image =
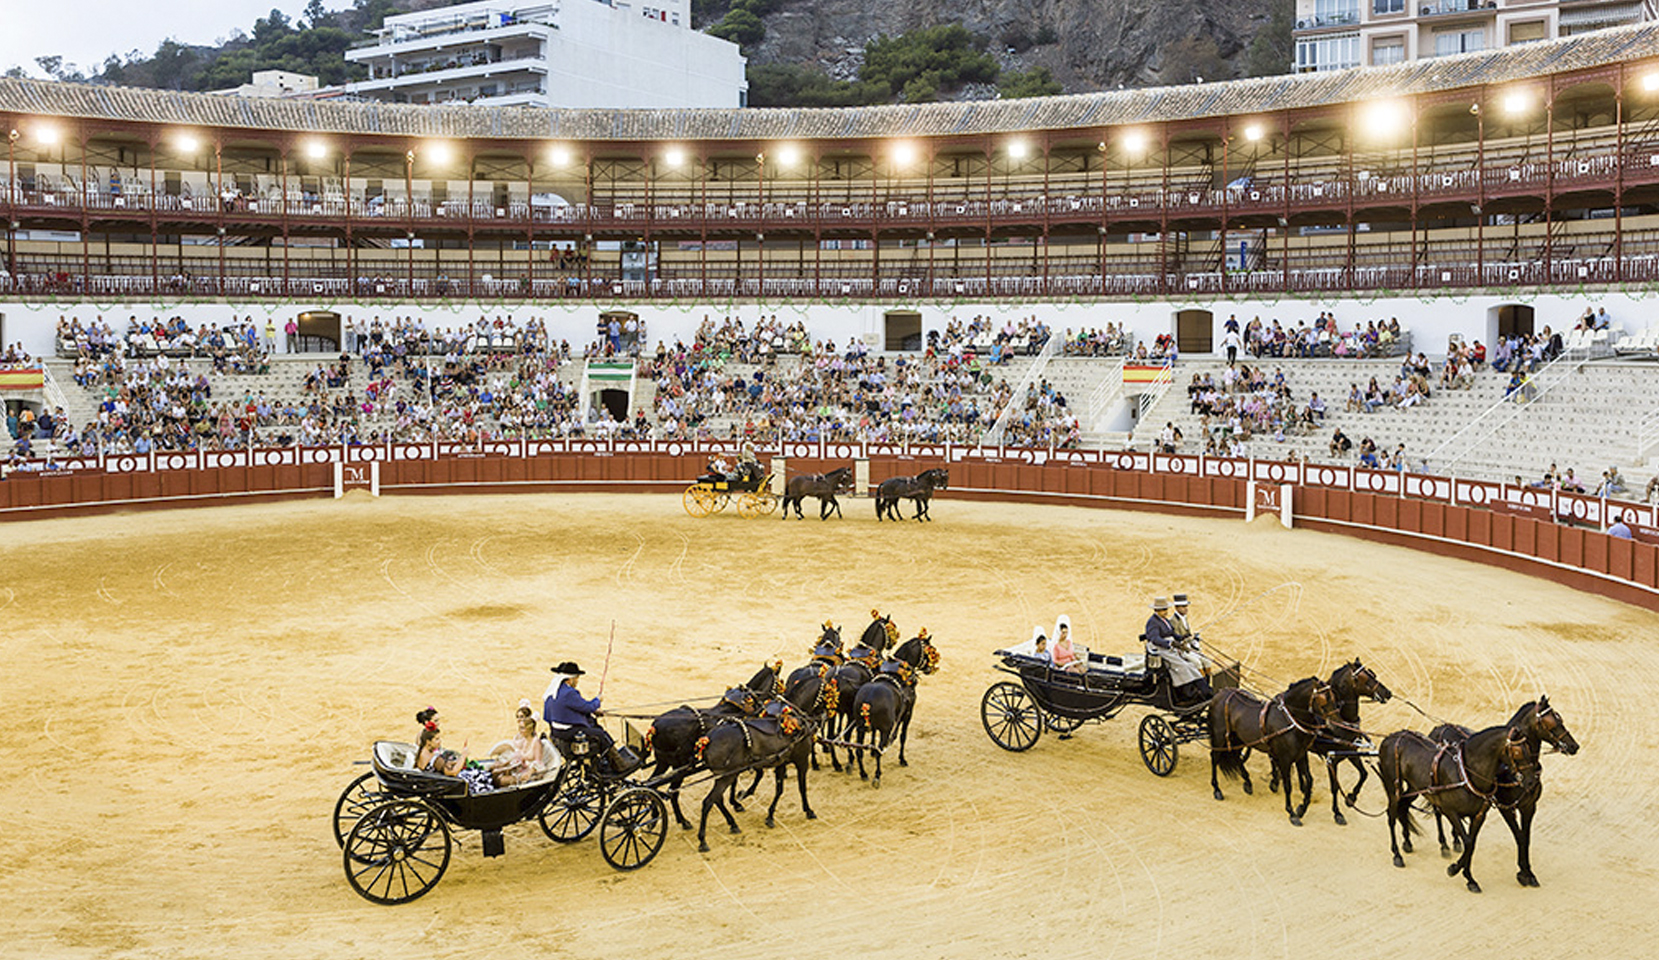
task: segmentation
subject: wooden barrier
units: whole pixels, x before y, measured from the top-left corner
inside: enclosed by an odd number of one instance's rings
[[[791,474],[827,472],[859,458],[869,459],[871,483],[940,466],[950,469],[950,484],[939,497],[1132,509],[1215,517],[1243,517],[1246,480],[1296,484],[1296,525],[1453,555],[1547,578],[1659,610],[1659,544],[1614,538],[1575,523],[1599,523],[1603,515],[1632,517],[1641,532],[1659,531],[1655,508],[1522,487],[1338,467],[1097,451],[1054,451],[818,443],[783,445]],[[46,474],[16,473],[0,483],[0,520],[128,510],[331,496],[333,464],[380,462],[383,493],[435,495],[524,491],[679,492],[693,481],[713,454],[732,455],[735,444],[703,441],[516,441],[467,448],[452,444],[293,449],[193,454],[135,455],[69,462],[70,469]]]

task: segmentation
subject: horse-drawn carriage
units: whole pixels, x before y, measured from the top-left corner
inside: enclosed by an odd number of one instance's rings
[[[449,867],[455,830],[478,830],[486,858],[504,854],[503,828],[535,819],[549,839],[566,844],[581,840],[598,828],[601,856],[617,870],[634,870],[652,861],[666,840],[668,807],[656,786],[604,773],[585,738],[580,735],[543,744],[552,762],[526,783],[483,793],[470,793],[463,779],[415,769],[416,747],[397,741],[376,741],[371,752],[372,771],[352,780],[335,806],[334,827],[348,881],[357,893],[376,904],[399,904],[414,900],[433,888]]]
[[[722,511],[735,497],[739,516],[751,518],[769,515],[776,510],[779,500],[771,490],[772,475],[751,478],[703,476],[686,488],[682,498],[683,507],[690,516],[701,518]]]
[[[1086,722],[1110,720],[1130,705],[1150,707],[1139,726],[1139,750],[1146,767],[1158,776],[1169,776],[1177,764],[1179,744],[1207,738],[1206,700],[1190,703],[1177,702],[1167,670],[1159,657],[1140,654],[1109,656],[1083,650],[1086,671],[1076,672],[1058,667],[1029,642],[995,652],[1000,659],[996,669],[1017,679],[1000,681],[989,687],[982,698],[981,717],[988,736],[1001,748],[1018,753],[1034,746],[1046,728],[1066,738]],[[1210,677],[1216,689],[1238,686],[1237,663]]]

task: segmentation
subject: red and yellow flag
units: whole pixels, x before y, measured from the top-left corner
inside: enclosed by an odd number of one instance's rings
[[[39,390],[43,388],[44,376],[42,369],[0,369],[0,390],[13,390],[17,391],[34,390]]]
[[[1156,382],[1169,376],[1169,367],[1165,364],[1146,364],[1130,363],[1123,366],[1123,382],[1127,384],[1146,383]]]

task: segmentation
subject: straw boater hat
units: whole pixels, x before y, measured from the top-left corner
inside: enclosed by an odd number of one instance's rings
[[[1165,597],[1155,597],[1152,602],[1151,607],[1154,611],[1167,610],[1170,608],[1170,603]]]

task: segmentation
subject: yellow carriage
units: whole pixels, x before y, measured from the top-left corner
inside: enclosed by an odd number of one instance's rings
[[[693,517],[704,517],[720,512],[735,498],[739,515],[745,518],[763,517],[776,511],[779,499],[771,490],[772,475],[750,480],[733,478],[717,479],[708,476],[700,477],[697,482],[687,487],[682,498],[684,509]]]

